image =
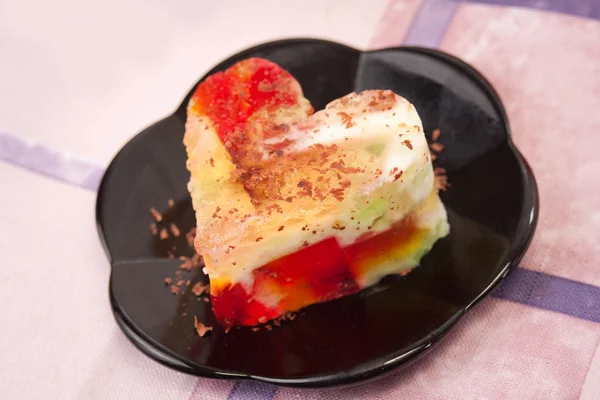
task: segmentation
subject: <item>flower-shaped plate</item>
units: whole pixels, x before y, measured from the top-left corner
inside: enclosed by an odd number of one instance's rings
[[[192,281],[176,297],[164,283],[165,277],[174,275],[182,261],[166,256],[174,245],[183,255],[192,256],[184,235],[163,240],[149,232],[150,206],[164,212],[162,224],[175,223],[183,233],[196,225],[186,185],[189,179],[182,140],[190,91],[176,111],[136,135],[114,158],[102,181],[97,200],[97,219],[100,236],[111,264],[110,298],[116,320],[124,332],[141,351],[166,366],[198,376],[230,379],[245,378],[298,387],[321,387],[348,384],[379,376],[413,361],[443,337],[467,311],[493,290],[518,264],[530,242],[537,222],[538,197],[534,174],[512,142],[507,118],[499,97],[484,77],[469,65],[443,52],[426,48],[404,47],[365,52],[332,42],[310,39],[293,39],[262,44],[235,55],[214,67],[205,77],[248,57],[264,57],[279,64],[296,78],[317,111],[329,102],[354,91],[369,89],[390,89],[413,103],[421,117],[429,141],[434,128],[441,131],[439,142],[445,147],[435,162],[446,170],[451,187],[440,195],[448,210],[451,234],[437,243],[419,267],[405,277],[388,277],[374,287],[348,297],[305,308],[296,319],[270,331],[236,327],[227,333],[215,322],[210,303],[198,300],[191,290],[194,283],[208,280],[198,268],[182,278]],[[204,337],[198,336],[194,327],[194,317],[215,329]],[[166,199],[174,199],[174,207],[168,207]]]

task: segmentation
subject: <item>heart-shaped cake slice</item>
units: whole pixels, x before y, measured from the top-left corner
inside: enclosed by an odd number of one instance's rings
[[[431,157],[417,109],[405,99],[388,90],[372,90],[351,94],[330,103],[324,110],[314,113],[299,84],[289,73],[270,61],[253,57],[211,76],[199,85],[189,104],[184,142],[188,156],[187,166],[191,173],[189,187],[197,221],[195,248],[203,257],[210,280],[213,309],[218,319],[225,327],[260,324],[309,305],[351,294],[376,283],[385,275],[405,273],[416,266],[437,240],[449,233],[446,213],[435,187]]]

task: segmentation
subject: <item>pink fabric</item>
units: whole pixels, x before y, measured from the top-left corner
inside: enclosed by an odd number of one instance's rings
[[[600,331],[597,324],[496,299],[487,299],[472,312],[468,314],[448,336],[421,361],[394,375],[361,386],[324,391],[310,391],[282,389],[276,394],[275,400],[337,399],[428,399],[479,399],[483,398],[508,400],[535,399],[576,399],[581,391],[588,367],[594,354],[589,350],[595,348],[600,340]]]
[[[580,399],[583,400],[597,400],[600,396],[600,344],[596,349],[593,360],[591,364],[588,372],[586,376]]]
[[[0,286],[0,304],[4,304],[0,333],[0,399],[115,399],[188,399],[198,380],[160,366],[133,347],[114,322],[107,293],[107,285],[110,269],[97,237],[94,216],[95,193],[66,185],[6,164],[0,164],[0,179],[3,196],[0,218],[5,229],[0,230],[0,244],[2,251]],[[203,380],[203,399],[224,399],[230,391],[233,382]]]
[[[600,148],[600,22],[572,16],[515,8],[505,8],[471,4],[465,4],[460,6],[453,22],[442,44],[442,49],[461,57],[482,71],[496,88],[506,106],[513,132],[514,140],[533,167],[539,185],[541,202],[539,225],[533,244],[522,264],[529,268],[600,286],[598,263],[600,259],[600,157],[598,152]]]
[[[396,47],[402,44],[419,8],[421,4],[421,0],[390,0],[388,5],[374,35],[371,40],[371,48],[377,48]]]
[[[3,0],[0,6],[0,129],[44,143],[105,166],[125,142],[148,125],[172,112],[197,80],[218,62],[240,50],[262,42],[292,37],[315,37],[329,39],[360,48],[367,48],[389,0],[369,0],[368,6],[343,0],[260,1],[230,0],[199,1],[195,0],[110,0],[95,2],[84,2],[77,0],[54,0],[50,2],[31,0]]]

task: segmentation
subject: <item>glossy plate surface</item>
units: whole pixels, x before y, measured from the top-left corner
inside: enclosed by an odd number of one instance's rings
[[[440,51],[418,48],[400,48],[363,52],[327,41],[299,39],[264,44],[239,53],[215,67],[208,75],[253,55],[277,62],[297,78],[315,109],[322,109],[330,101],[356,90],[390,89],[411,101],[421,116],[428,139],[435,128],[442,130],[439,142],[445,146],[436,163],[447,169],[451,188],[440,195],[449,213],[451,235],[437,243],[418,268],[403,278],[390,276],[377,286],[345,298],[307,308],[296,319],[270,331],[236,327],[226,334],[215,322],[209,303],[198,301],[188,286],[176,297],[164,283],[164,277],[173,276],[181,261],[166,256],[172,245],[191,253],[183,236],[163,241],[149,233],[149,207],[167,210],[167,199],[174,199],[176,205],[165,212],[164,219],[187,231],[196,224],[186,186],[189,176],[185,166],[186,158],[183,140],[186,107],[191,91],[176,112],[139,133],[118,153],[105,174],[97,198],[97,218],[100,235],[111,263],[110,296],[116,320],[127,336],[147,355],[170,367],[196,375],[217,378],[250,378],[288,386],[317,387],[347,384],[375,377],[410,362],[443,337],[466,311],[488,293],[516,267],[531,240],[537,219],[537,189],[531,170],[512,143],[507,118],[499,98],[486,80],[470,66]],[[194,328],[194,317],[216,329],[201,339]],[[207,279],[199,269],[185,276],[193,283]]]

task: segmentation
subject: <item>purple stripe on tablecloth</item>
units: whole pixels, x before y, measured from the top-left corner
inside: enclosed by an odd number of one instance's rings
[[[467,2],[493,4],[491,5],[514,6],[525,7],[568,14],[596,19],[600,19],[600,1],[596,0],[466,0]]]
[[[14,136],[0,131],[0,160],[4,161],[67,183],[95,191],[98,187],[104,172],[104,168],[94,164],[72,157],[65,153],[50,148],[26,139]]]
[[[438,47],[440,44],[458,7],[458,2],[450,0],[423,0],[420,10],[414,20],[405,40],[404,45],[411,46]]]
[[[239,380],[234,386],[228,398],[230,400],[272,400],[277,390],[277,387],[273,385],[261,382],[249,380]]]
[[[560,313],[595,322],[600,322],[600,287],[590,285],[576,281],[522,268],[518,268],[491,294],[495,297]]]

